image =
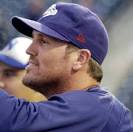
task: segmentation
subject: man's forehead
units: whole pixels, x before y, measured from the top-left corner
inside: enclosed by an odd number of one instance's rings
[[[33,38],[37,37],[40,38],[48,39],[53,40],[58,42],[67,43],[68,43],[68,42],[55,38],[47,35],[39,32],[35,30],[33,30],[32,35]]]
[[[35,30],[33,30],[32,35],[32,37],[37,36],[43,37],[45,35]]]

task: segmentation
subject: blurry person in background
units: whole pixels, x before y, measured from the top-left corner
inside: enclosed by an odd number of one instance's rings
[[[37,20],[42,13],[45,5],[45,1],[43,0],[31,0],[30,2],[29,0],[28,7],[26,9],[24,14],[25,14],[27,18],[34,20]]]
[[[41,101],[45,99],[44,96],[37,92],[23,85],[22,80],[23,77],[25,73],[25,67],[27,64],[29,57],[25,52],[27,48],[31,43],[32,42],[31,39],[24,37],[18,37],[13,39],[12,39],[3,50],[0,51],[0,88],[4,89],[6,91],[10,94],[15,96],[19,98],[23,98],[29,101]]]
[[[79,3],[80,4],[86,7],[91,8],[94,2],[93,0],[80,0]]]

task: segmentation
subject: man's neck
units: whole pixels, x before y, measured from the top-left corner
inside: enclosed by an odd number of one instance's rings
[[[78,77],[74,77],[70,79],[63,82],[64,83],[59,83],[59,85],[52,85],[54,86],[50,88],[50,87],[45,90],[44,93],[44,94],[47,98],[55,94],[58,94],[70,91],[77,90],[86,90],[92,88],[92,87],[100,85],[100,83],[99,83],[94,79],[93,78],[88,76],[80,77],[76,76]]]

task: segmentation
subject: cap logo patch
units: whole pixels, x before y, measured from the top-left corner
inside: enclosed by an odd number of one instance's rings
[[[76,40],[80,42],[81,43],[85,43],[86,42],[85,37],[83,34],[80,34],[76,36]]]
[[[46,10],[43,14],[44,17],[52,15],[56,15],[58,11],[56,8],[56,4],[54,4]]]

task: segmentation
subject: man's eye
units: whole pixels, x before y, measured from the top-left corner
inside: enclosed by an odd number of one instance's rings
[[[42,44],[46,44],[46,41],[42,40],[41,41]]]
[[[43,40],[41,40],[41,44],[43,45],[47,45],[49,43],[47,41]]]

